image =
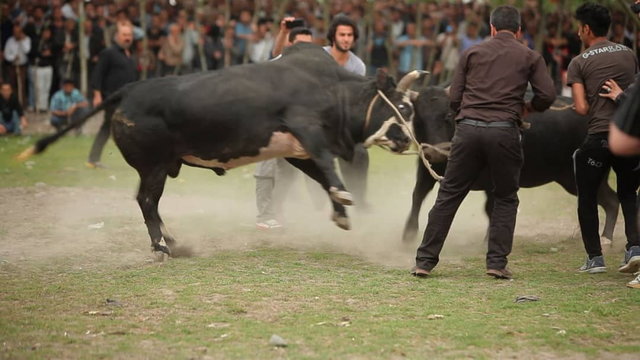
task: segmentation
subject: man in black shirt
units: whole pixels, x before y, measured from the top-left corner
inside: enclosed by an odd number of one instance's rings
[[[21,106],[9,83],[3,83],[0,86],[0,135],[11,134],[20,134],[21,128],[28,127],[28,123]]]
[[[135,62],[131,55],[130,49],[133,39],[133,30],[131,25],[126,23],[118,23],[115,36],[115,43],[110,47],[101,52],[98,62],[94,70],[92,87],[93,85],[94,92],[93,105],[98,106],[101,102],[126,84],[137,80],[137,75]],[[101,154],[105,144],[110,135],[111,118],[116,108],[108,107],[105,111],[105,119],[94,141],[87,164],[89,168],[104,167],[100,162]]]

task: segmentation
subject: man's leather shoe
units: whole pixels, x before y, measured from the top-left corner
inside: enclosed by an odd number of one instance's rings
[[[416,266],[412,269],[411,274],[412,275],[417,277],[424,278],[428,277],[430,275],[430,271],[428,270],[423,269]]]
[[[487,275],[495,277],[497,279],[512,279],[513,275],[511,271],[506,268],[502,268],[504,269],[487,269],[486,273]]]

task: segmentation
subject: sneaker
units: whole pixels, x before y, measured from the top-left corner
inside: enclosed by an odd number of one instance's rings
[[[264,221],[256,223],[256,227],[261,230],[266,230],[282,228],[283,226],[278,221],[274,219]]]
[[[578,269],[579,272],[585,272],[590,274],[601,273],[606,272],[606,268],[603,256],[602,256],[597,256],[590,260],[588,256],[587,257],[585,264]]]
[[[640,270],[640,246],[632,246],[629,250],[625,251],[625,256],[622,265],[618,270],[619,272],[626,273],[634,273]]]
[[[640,289],[640,274],[638,274],[636,278],[633,280],[627,283],[627,287],[633,288]]]

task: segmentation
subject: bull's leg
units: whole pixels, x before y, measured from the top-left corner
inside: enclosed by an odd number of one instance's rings
[[[405,243],[410,243],[415,240],[419,224],[419,216],[422,204],[426,196],[433,188],[436,182],[436,181],[428,172],[428,171],[420,159],[418,161],[416,181],[412,196],[412,206],[404,228],[402,240]]]
[[[309,112],[308,108],[301,106],[295,106],[288,109],[284,118],[284,122],[293,135],[299,140],[302,146],[310,156],[310,160],[316,165],[318,171],[322,174],[328,187],[328,191],[332,200],[344,205],[353,205],[353,197],[347,190],[337,174],[334,163],[334,155],[330,151],[330,145],[327,141],[325,131],[318,116]]]
[[[162,252],[171,256],[171,248],[175,245],[175,240],[166,230],[158,212],[158,207],[159,201],[164,189],[167,173],[164,168],[155,168],[151,170],[139,170],[140,180],[140,184],[137,199],[145,221],[151,241],[152,250]],[[167,246],[161,245],[160,243],[163,237]]]
[[[485,214],[487,215],[488,219],[491,219],[491,215],[493,211],[495,200],[493,193],[490,191],[485,191],[486,196],[485,207],[484,205]],[[485,235],[484,242],[486,244],[488,244],[489,238],[489,234],[490,224],[487,229],[487,231]]]
[[[305,160],[290,158],[286,158],[287,161],[310,177],[321,185],[325,191],[327,191],[331,196],[330,186],[324,174],[314,162],[310,160]],[[331,218],[336,224],[339,227],[345,230],[349,230],[351,226],[345,207],[331,198],[333,208],[333,212]]]
[[[601,238],[601,245],[612,245],[613,234],[618,215],[620,204],[616,193],[609,185],[606,178],[601,184],[598,190],[597,198],[598,204],[605,210],[605,223]]]

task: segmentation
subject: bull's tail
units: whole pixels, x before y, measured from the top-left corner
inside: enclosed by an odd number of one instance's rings
[[[61,130],[51,135],[45,137],[39,140],[33,145],[18,155],[16,159],[23,161],[29,158],[33,155],[41,153],[50,145],[58,140],[70,131],[83,125],[91,117],[108,107],[120,102],[123,96],[123,91],[120,90],[110,96],[84,116],[74,121],[66,126]]]

